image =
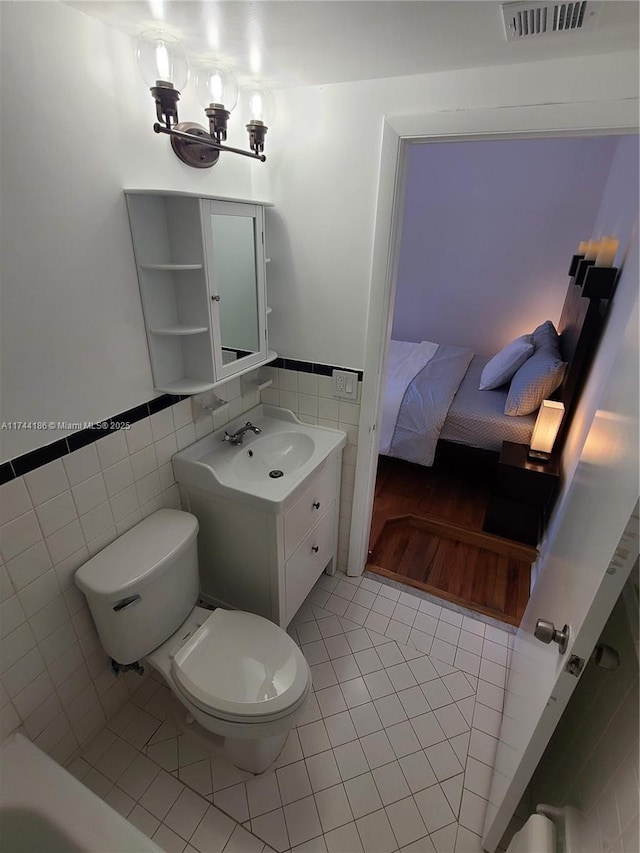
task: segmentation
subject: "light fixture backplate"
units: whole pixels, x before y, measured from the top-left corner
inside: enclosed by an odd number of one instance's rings
[[[216,164],[221,152],[205,145],[198,145],[197,137],[206,137],[211,140],[210,135],[203,126],[193,122],[181,122],[175,125],[175,130],[193,135],[194,139],[193,144],[171,136],[171,145],[176,155],[187,165],[197,168],[209,168]]]

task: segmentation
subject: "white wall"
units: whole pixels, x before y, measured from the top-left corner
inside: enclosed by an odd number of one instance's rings
[[[244,158],[229,156],[204,174],[183,164],[171,152],[168,140],[153,133],[154,103],[135,66],[133,40],[58,2],[0,3],[3,105],[1,160],[2,248],[2,421],[96,421],[125,410],[154,396],[123,189],[132,187],[183,190],[250,198],[250,171]],[[0,459],[7,459],[60,438],[65,432],[23,430],[0,433]],[[187,93],[180,103],[183,117],[194,120],[202,111]],[[230,134],[230,145],[241,143]]]
[[[268,172],[252,171],[257,196],[269,197],[276,205],[270,221],[270,269],[271,341],[275,349],[288,357],[361,368],[363,364],[380,157],[382,123],[385,114],[398,116],[433,112],[484,109],[518,105],[583,102],[586,115],[591,101],[637,98],[638,83],[637,56],[630,53],[470,70],[280,91],[278,95],[277,132],[272,133],[268,155],[276,165]]]
[[[592,238],[595,219],[616,144],[617,137],[560,138],[415,144],[408,148],[406,187],[392,338],[415,341],[427,340],[468,347],[478,354],[491,356],[516,336],[532,331],[545,318],[558,322],[567,285],[568,262],[581,240]]]

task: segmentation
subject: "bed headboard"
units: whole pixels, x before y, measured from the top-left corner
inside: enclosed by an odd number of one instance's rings
[[[570,279],[558,327],[560,338],[560,351],[563,359],[568,365],[563,382],[553,397],[565,404],[565,416],[556,445],[561,450],[583,387],[585,383],[602,334],[614,287],[594,287],[594,281],[584,274],[589,270],[578,267],[578,273]]]

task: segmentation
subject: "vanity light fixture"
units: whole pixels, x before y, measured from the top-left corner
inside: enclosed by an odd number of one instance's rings
[[[228,69],[212,64],[196,70],[196,89],[209,121],[209,131],[197,123],[179,121],[177,103],[189,77],[189,64],[184,50],[176,37],[166,31],[154,30],[142,33],[138,41],[136,53],[140,71],[155,101],[157,120],[153,127],[156,133],[170,135],[173,152],[186,164],[196,168],[209,168],[217,162],[222,151],[238,154],[265,162],[266,158],[263,152],[267,127],[262,114],[251,112],[252,117],[246,128],[249,134],[250,151],[224,145],[227,135],[227,123],[238,98],[238,89],[234,74]],[[257,108],[268,106],[268,93],[255,89],[263,98],[249,98],[248,104]]]
[[[548,400],[543,400],[539,410],[530,443],[530,447],[528,455],[530,460],[541,463],[545,463],[550,459],[553,448],[565,412],[564,403]]]

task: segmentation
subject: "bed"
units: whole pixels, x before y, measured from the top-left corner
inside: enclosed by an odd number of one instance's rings
[[[467,348],[424,342],[391,341],[380,431],[380,453],[426,466],[433,465],[438,441],[499,453],[503,441],[529,444],[538,410],[525,414],[504,414],[512,386],[509,382],[493,390],[480,390],[480,378],[490,358],[476,355]],[[561,383],[550,396],[565,403],[565,419],[556,445],[561,446],[601,334],[611,293],[602,293],[592,287],[585,288],[586,277],[571,277],[558,326],[557,347],[558,357],[564,364]],[[546,321],[534,333],[551,323]]]

